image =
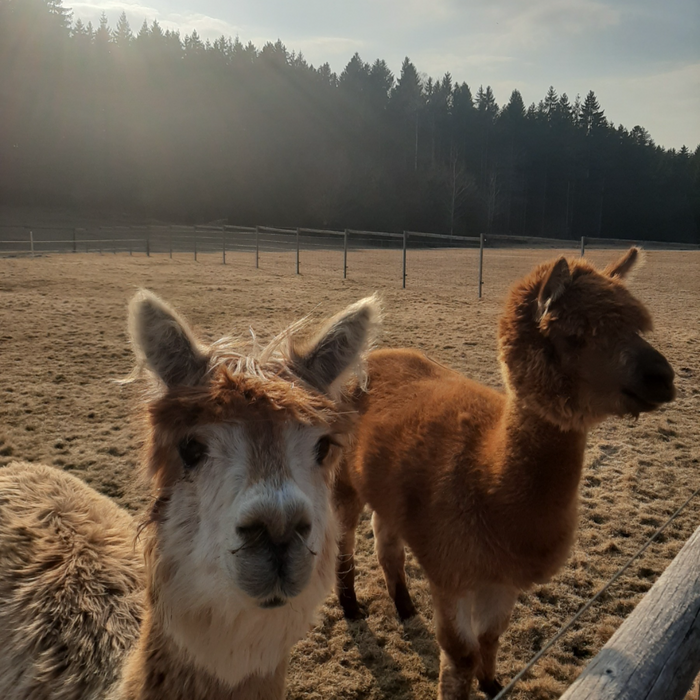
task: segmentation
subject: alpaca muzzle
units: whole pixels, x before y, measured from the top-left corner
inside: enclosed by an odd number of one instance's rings
[[[303,509],[297,509],[291,519],[279,513],[266,513],[264,518],[251,521],[236,528],[236,533],[241,545],[230,552],[236,559],[237,582],[245,593],[259,601],[262,608],[274,608],[284,604],[287,600],[300,594],[310,579],[314,564],[314,553],[309,544],[311,529],[310,520]]]
[[[635,406],[637,412],[645,412],[654,410],[663,404],[674,400],[676,393],[674,382],[675,373],[670,364],[663,355],[651,346],[647,346],[640,351],[636,358],[634,379],[623,391]]]

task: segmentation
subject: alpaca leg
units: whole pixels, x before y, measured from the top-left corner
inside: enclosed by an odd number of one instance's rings
[[[441,648],[438,700],[469,700],[473,678],[479,663],[478,641],[472,627],[471,621],[473,600],[473,594],[469,593],[460,599],[442,598],[433,588],[433,598],[435,606],[435,619],[437,640]]]
[[[408,591],[405,572],[405,550],[404,543],[400,536],[391,530],[375,511],[372,517],[372,523],[375,539],[375,548],[379,562],[383,570],[388,591],[395,604],[400,619],[404,621],[417,613]]]
[[[480,651],[481,662],[477,672],[477,678],[481,690],[490,697],[495,697],[502,688],[501,684],[496,678],[496,659],[500,636],[508,626],[512,610],[518,595],[518,590],[509,586],[493,585],[479,589],[476,593],[473,616],[474,627],[477,635]]]
[[[340,528],[339,550],[336,568],[336,593],[345,617],[349,619],[359,619],[363,616],[357,600],[355,589],[355,571],[354,560],[355,532],[363,506],[358,494],[348,482],[339,479],[336,484],[334,492],[334,505]]]

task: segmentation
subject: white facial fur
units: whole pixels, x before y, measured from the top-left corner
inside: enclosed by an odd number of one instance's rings
[[[271,673],[284,658],[290,647],[310,629],[314,612],[332,584],[335,554],[336,528],[330,504],[331,465],[336,455],[330,454],[323,467],[317,463],[315,446],[324,433],[322,428],[291,423],[250,423],[241,425],[229,424],[202,427],[194,436],[207,447],[207,456],[194,468],[185,472],[172,491],[160,530],[159,569],[163,577],[158,608],[167,630],[179,646],[189,651],[202,666],[234,685],[252,672]],[[282,522],[292,514],[311,526],[304,544],[295,532],[291,546],[297,547],[289,564],[301,573],[288,572],[297,583],[290,597],[285,596],[285,586],[279,584],[272,595],[288,599],[282,606],[264,610],[262,599],[245,590],[246,575],[253,566],[253,582],[276,575],[265,570],[265,556],[246,551],[246,540],[237,529],[263,514],[271,523]]]

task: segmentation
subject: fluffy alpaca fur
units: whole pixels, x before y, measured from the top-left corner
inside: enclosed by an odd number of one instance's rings
[[[499,637],[506,628],[519,591],[549,579],[566,560],[575,532],[578,489],[588,428],[610,415],[638,415],[674,398],[673,371],[665,359],[640,336],[652,326],[649,313],[621,282],[639,256],[635,248],[601,273],[584,261],[560,259],[540,266],[512,288],[499,327],[499,355],[505,386],[503,393],[470,380],[413,350],[382,350],[371,353],[368,362],[369,388],[355,397],[360,415],[355,443],[344,458],[334,494],[342,530],[338,568],[338,597],[348,618],[361,615],[354,589],[354,531],[365,502],[372,508],[376,550],[391,595],[401,619],[415,614],[404,572],[404,543],[411,547],[430,581],[441,657],[439,692],[443,700],[468,698],[474,674],[486,693],[493,696],[501,689],[494,672]]]
[[[353,425],[340,388],[350,371],[361,381],[363,359],[379,316],[376,299],[364,299],[332,319],[307,343],[298,342],[298,323],[266,347],[246,354],[230,339],[205,348],[175,311],[149,292],[140,292],[131,303],[129,324],[138,365],[148,376],[146,471],[153,488],[153,504],[139,535],[132,516],[70,474],[41,465],[14,463],[0,472],[0,696],[5,700],[269,700],[282,699],[290,647],[309,630],[316,609],[331,588],[336,554],[336,527],[331,506],[331,488],[342,444]]]

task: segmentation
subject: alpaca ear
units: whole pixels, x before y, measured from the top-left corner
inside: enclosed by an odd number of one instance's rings
[[[632,246],[624,255],[615,262],[606,267],[603,274],[612,278],[625,279],[641,259],[641,249]]]
[[[180,385],[195,385],[201,380],[207,368],[208,358],[204,349],[196,339],[186,322],[171,308],[156,295],[146,290],[140,290],[129,303],[129,330],[135,355],[139,364],[146,367],[169,387]]]
[[[560,257],[554,264],[542,283],[540,289],[538,296],[538,322],[548,312],[552,304],[554,303],[561,297],[571,280],[571,275],[568,263],[565,257]]]
[[[380,321],[381,311],[378,297],[376,295],[358,301],[328,321],[311,341],[301,346],[293,345],[291,351],[291,367],[297,376],[321,392],[332,393],[347,375],[353,371],[361,373],[365,354],[370,348]]]

